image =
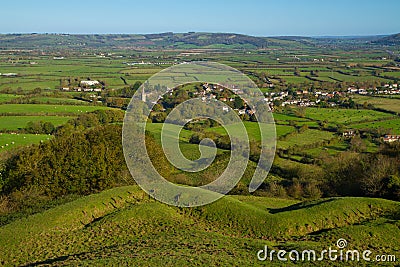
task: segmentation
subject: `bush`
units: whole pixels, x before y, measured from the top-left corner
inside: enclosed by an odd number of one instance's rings
[[[2,194],[8,194],[32,188],[40,189],[41,194],[54,198],[69,194],[88,194],[109,188],[124,182],[120,180],[122,176],[121,172],[126,169],[121,142],[121,127],[112,125],[98,127],[82,132],[77,132],[64,136],[59,136],[54,140],[35,146],[28,147],[10,158],[5,163],[5,167],[2,175],[3,183]]]
[[[27,133],[36,134],[53,134],[55,130],[55,126],[50,122],[36,121],[34,122],[30,121],[32,122],[28,122],[25,128],[25,130]]]

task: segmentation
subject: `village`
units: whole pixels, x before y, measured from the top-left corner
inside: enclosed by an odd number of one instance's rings
[[[344,90],[312,89],[296,89],[290,88],[279,91],[275,89],[273,84],[269,87],[268,91],[264,93],[264,98],[263,100],[271,112],[287,107],[322,107],[331,108],[335,107],[340,108],[361,108],[353,104],[353,106],[349,105],[355,95],[376,97],[400,95],[400,88],[396,82],[391,84],[383,84],[378,88],[359,88],[356,86],[350,86]],[[232,86],[224,86],[216,84],[202,83],[198,89],[191,93],[193,97],[200,97],[204,102],[217,100],[229,104],[221,109],[224,113],[229,111],[228,106],[235,110],[240,116],[246,116],[250,117],[257,111],[250,108],[245,101],[243,106],[238,106],[235,102],[235,98],[234,94],[240,95],[244,92],[239,88]],[[76,78],[65,81],[61,81],[61,90],[66,92],[70,91],[86,93],[90,93],[90,95],[86,95],[86,99],[91,102],[95,101],[101,104],[107,95],[115,89],[107,88],[104,82],[89,78],[82,80]],[[385,134],[381,136],[381,140],[386,143],[400,142],[400,135]],[[343,138],[350,139],[359,134],[358,130],[348,129],[341,133]],[[166,94],[172,95],[175,89],[167,88]],[[143,90],[142,100],[146,102],[146,95]],[[231,88],[229,93],[226,88]],[[372,105],[367,108],[373,108]]]
[[[396,83],[391,85],[384,85],[383,88],[387,88],[387,90],[381,89],[373,89],[369,90],[361,89],[356,89],[353,87],[349,87],[346,92],[332,91],[334,92],[326,92],[322,91],[311,92],[307,90],[298,90],[294,92],[285,91],[265,93],[265,98],[263,99],[271,112],[288,106],[303,107],[319,106],[326,107],[333,107],[337,106],[345,99],[351,98],[355,94],[365,95],[366,94],[373,96],[373,95],[390,94],[400,94],[397,89],[398,85]],[[219,101],[230,103],[222,108],[222,112],[228,112],[230,106],[240,115],[246,115],[251,116],[257,111],[250,108],[245,101],[243,107],[235,106],[235,97],[231,94],[228,98],[225,92],[226,88],[220,85],[203,83],[200,90],[193,92],[193,95],[200,97],[204,102],[220,100]],[[351,129],[347,129],[339,134],[345,139],[351,139],[360,134],[359,130]],[[381,135],[381,140],[386,143],[399,142],[400,140],[400,135],[389,134]],[[243,93],[241,89],[235,88],[230,91],[239,94]],[[174,90],[169,88],[166,92],[172,96]],[[142,97],[143,101],[145,101],[146,97]],[[143,90],[142,94],[146,95]]]

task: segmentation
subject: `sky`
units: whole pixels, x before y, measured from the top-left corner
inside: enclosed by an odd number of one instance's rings
[[[130,0],[71,0],[67,1],[59,0],[15,0],[2,2],[0,6],[0,33],[149,33],[172,32],[222,32],[239,33],[257,36],[357,36],[400,33],[400,0],[394,0],[273,0],[196,0]]]

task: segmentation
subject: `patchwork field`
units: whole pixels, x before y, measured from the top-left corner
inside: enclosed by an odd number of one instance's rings
[[[263,39],[233,34],[181,33],[162,33],[151,35],[90,35],[28,34],[0,36],[0,266],[327,266],[378,266],[377,262],[348,262],[287,260],[259,261],[256,253],[267,246],[269,251],[314,250],[318,252],[337,247],[337,240],[345,238],[348,250],[371,250],[373,255],[391,255],[397,257],[397,262],[380,263],[379,266],[397,266],[400,255],[400,209],[399,152],[396,144],[385,144],[381,135],[388,133],[400,134],[400,95],[373,97],[347,93],[348,88],[383,88],[384,84],[395,85],[400,77],[397,45],[380,45],[373,43],[382,37],[338,38],[280,37]],[[235,107],[236,112],[242,111],[246,133],[237,125],[226,126],[241,140],[249,137],[251,148],[250,159],[240,181],[230,193],[211,205],[193,208],[178,208],[155,201],[135,184],[125,163],[121,139],[121,119],[131,97],[150,76],[168,67],[197,61],[212,61],[226,64],[243,72],[264,92],[276,123],[275,127],[254,123],[245,102],[236,101],[230,92],[215,89],[207,91],[200,81],[221,77],[214,69],[196,76],[198,83],[183,86],[175,97],[159,99],[157,108],[148,121],[162,121],[167,112],[189,98],[200,95],[225,101]],[[181,129],[179,139],[179,147],[183,155],[192,161],[200,158],[200,151],[195,139],[210,136],[218,145],[215,161],[208,168],[197,173],[185,172],[168,163],[160,147],[162,123],[147,123],[149,145],[147,149],[154,166],[168,181],[185,186],[200,186],[213,181],[224,172],[231,157],[225,128],[208,126],[208,121],[191,124],[193,130]],[[276,151],[272,168],[260,160],[259,150],[261,137],[259,126],[267,128],[267,137],[276,136]],[[50,122],[57,127],[73,119],[75,124],[52,131],[37,130],[55,135],[29,134],[25,128],[29,122]],[[249,185],[257,167],[270,171],[256,192],[249,192]],[[82,80],[99,80],[91,88],[81,84]],[[87,114],[96,110],[112,109],[119,112]],[[166,136],[179,127],[169,123]],[[355,136],[343,135],[349,129],[357,129]],[[285,105],[287,100],[298,100],[299,105]],[[186,73],[179,73],[187,81],[194,80]],[[228,84],[236,82],[229,77],[223,77]],[[310,101],[317,105],[304,108]],[[181,200],[179,194],[174,198],[177,203]],[[43,142],[47,145],[28,147]],[[269,100],[273,96],[284,96]]]

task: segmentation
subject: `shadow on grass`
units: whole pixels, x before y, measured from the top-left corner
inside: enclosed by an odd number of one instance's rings
[[[347,149],[347,147],[333,146],[335,145],[331,146],[327,145],[329,146],[325,146],[325,148],[338,151],[346,151]]]
[[[303,202],[299,203],[289,206],[282,208],[278,208],[272,209],[274,208],[268,208],[267,211],[272,214],[280,213],[281,212],[292,211],[297,210],[310,208],[316,206],[334,201],[336,199],[331,198],[331,199],[320,200],[309,202]]]
[[[118,252],[118,248],[123,246],[123,244],[119,245],[106,246],[100,250],[98,250],[90,251],[72,254],[66,255],[61,256],[31,263],[25,264],[26,265],[21,265],[21,267],[25,267],[40,266],[46,265],[61,264],[65,265],[68,261],[76,263],[75,262],[80,260],[95,259],[101,258],[104,257],[104,253],[108,252],[109,253]],[[124,245],[128,245],[130,243],[128,243]]]

